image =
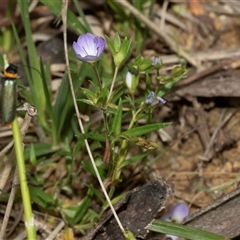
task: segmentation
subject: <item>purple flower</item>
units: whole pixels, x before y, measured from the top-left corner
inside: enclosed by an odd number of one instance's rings
[[[104,50],[105,44],[105,40],[101,37],[97,37],[94,35],[90,33],[89,33],[79,36],[77,42],[74,41],[72,45],[78,59],[85,62],[94,62],[98,60],[99,60],[100,57]]]
[[[152,63],[154,66],[158,63],[161,64],[161,61],[159,57],[154,57],[153,61],[152,59]]]
[[[186,216],[188,216],[189,212],[189,210],[188,206],[184,203],[178,203],[171,208],[168,213],[167,213],[163,216],[160,218],[163,220],[171,222],[181,223]]]
[[[165,215],[161,217],[161,221],[162,220],[170,222],[181,223],[185,217],[187,217],[189,214],[189,210],[188,206],[184,203],[179,203],[175,205],[169,210],[169,212],[165,214]],[[179,238],[176,236],[168,235],[167,233],[166,237],[172,239],[172,240],[176,240]]]
[[[151,104],[153,106],[159,103],[160,102],[164,104],[166,103],[166,100],[162,98],[157,96],[158,97],[154,97],[154,95],[155,95],[153,91],[151,91],[147,98],[146,97],[145,104]]]
[[[166,100],[160,97],[156,97],[156,99],[160,102],[164,104],[166,103]]]
[[[155,69],[159,70],[162,66],[162,62],[160,58],[158,57],[154,57],[153,61],[152,59],[152,64],[155,68]]]
[[[166,233],[166,238],[169,239],[174,240],[178,240],[179,237],[167,234]]]
[[[146,99],[145,102],[147,104],[151,104],[153,101],[154,93],[152,90]]]

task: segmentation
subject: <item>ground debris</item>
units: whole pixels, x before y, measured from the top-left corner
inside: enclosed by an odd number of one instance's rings
[[[153,180],[148,183],[127,193],[127,195],[117,204],[115,208],[122,224],[124,228],[131,231],[134,235],[140,239],[146,239],[148,232],[145,228],[156,216],[161,209],[164,208],[166,199],[172,191],[172,186],[168,185],[163,178],[158,178],[157,180]],[[116,239],[120,240],[125,239],[114,218],[110,210],[102,218],[98,225],[92,228],[92,230],[81,240],[111,240]]]
[[[185,225],[198,228],[199,229],[209,231],[223,236],[229,238],[233,238],[240,235],[239,221],[240,209],[239,202],[240,196],[240,187],[238,189],[226,195],[212,203],[204,207],[198,211],[187,218],[184,223]]]

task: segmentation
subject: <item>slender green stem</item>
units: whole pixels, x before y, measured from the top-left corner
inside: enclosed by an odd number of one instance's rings
[[[107,114],[105,110],[103,110],[103,119],[105,131],[106,143],[108,142],[109,128],[107,118]],[[98,80],[98,82],[100,90],[101,90],[102,86],[101,81],[101,77],[100,79],[99,73],[97,69],[95,64],[91,64],[93,68],[95,73]],[[108,150],[106,149],[105,149],[106,151]],[[102,157],[105,158],[105,157],[106,156]],[[105,160],[107,159],[102,159]],[[107,104],[106,105],[107,107]]]
[[[120,149],[119,154],[116,160],[116,161],[112,175],[112,182],[114,182],[120,178],[121,173],[121,169],[120,167],[122,163],[123,163],[126,158],[128,151],[128,140],[123,140]],[[128,127],[128,130],[130,130],[135,122],[138,115],[142,110],[143,109],[139,109],[138,111],[133,113],[133,116],[131,121]],[[111,198],[115,190],[115,188],[116,187],[112,186],[109,193],[109,194]]]
[[[155,94],[157,95],[158,94],[159,86],[161,84],[158,83],[155,90]],[[160,77],[160,70],[155,71],[157,72],[157,77]]]
[[[109,140],[109,127],[107,119],[108,118],[107,115],[106,111],[103,111],[103,120],[105,131],[106,144],[105,149],[105,153],[103,157],[103,161],[108,162],[111,160],[111,153],[109,152],[110,150],[108,146]]]
[[[115,68],[115,70],[112,82],[110,89],[109,96],[108,94],[107,102],[106,106],[108,106],[108,104],[111,98],[112,93],[115,83],[117,75],[119,68],[117,65]]]
[[[102,88],[101,77],[100,79],[99,73],[97,69],[95,64],[91,64],[91,65],[93,68],[97,78],[99,86],[100,91]]]
[[[13,43],[12,34],[12,29],[11,31],[10,27],[6,27],[4,31],[2,32],[3,36],[2,48],[6,53],[10,51],[12,43]],[[11,0],[10,0],[7,2],[7,6],[5,10],[6,11],[5,13],[5,17],[10,19],[13,15],[14,9],[13,11],[14,2]]]
[[[31,202],[30,198],[29,189],[27,183],[25,165],[23,153],[22,141],[19,127],[18,123],[17,118],[15,118],[12,125],[13,129],[14,144],[15,146],[16,156],[18,171],[20,186],[23,204],[24,213],[26,230],[27,232],[27,236],[29,240],[33,240],[37,239],[36,236],[36,232],[34,222],[34,218],[32,212]]]

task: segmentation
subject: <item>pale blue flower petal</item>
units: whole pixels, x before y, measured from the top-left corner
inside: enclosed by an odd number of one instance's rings
[[[166,214],[161,217],[161,221],[162,220],[170,222],[181,223],[184,219],[186,217],[189,215],[189,210],[188,206],[184,203],[179,203],[175,205],[166,213]],[[171,239],[174,240],[178,240],[179,237],[175,236],[174,236],[167,234],[166,237]]]
[[[187,205],[184,203],[178,203],[171,208],[168,213],[167,213],[163,216],[160,218],[163,220],[171,222],[181,223],[185,217],[187,217],[189,213],[189,209]]]
[[[153,61],[152,59],[152,63],[155,67],[156,65],[157,64],[161,64],[161,61],[159,57],[154,57]]]
[[[166,103],[166,100],[160,97],[157,97],[158,101],[164,104]]]
[[[172,240],[178,240],[179,238],[179,237],[171,235],[166,234],[166,238],[168,239],[168,238]]]
[[[100,37],[99,36],[97,44],[98,56],[100,56],[104,50],[105,46],[105,42],[104,38]]]
[[[154,93],[152,90],[146,99],[145,102],[147,104],[151,104],[153,101]]]
[[[164,104],[166,103],[166,100],[160,97],[154,97],[155,95],[153,91],[151,91],[147,98],[146,97],[145,104],[152,104],[150,105],[154,106],[156,105],[160,102]]]
[[[82,61],[89,62],[94,62],[98,60],[103,52],[105,47],[105,40],[101,37],[97,37],[94,35],[90,33],[89,33],[79,36],[77,42],[73,42],[73,45],[72,45],[78,59]]]

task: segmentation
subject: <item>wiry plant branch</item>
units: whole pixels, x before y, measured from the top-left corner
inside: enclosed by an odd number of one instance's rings
[[[64,47],[65,57],[66,61],[66,65],[69,82],[70,87],[74,105],[80,129],[83,134],[85,133],[84,129],[78,108],[77,103],[75,96],[74,91],[72,80],[70,72],[67,45],[67,32],[66,34],[67,28],[67,12],[68,0],[63,0],[62,3],[63,3],[62,12],[63,29]],[[105,189],[102,181],[97,168],[87,139],[84,139],[85,145],[88,153],[96,175],[103,192],[108,203],[110,207],[118,225],[124,235],[125,233],[124,229],[118,217],[109,197]]]

